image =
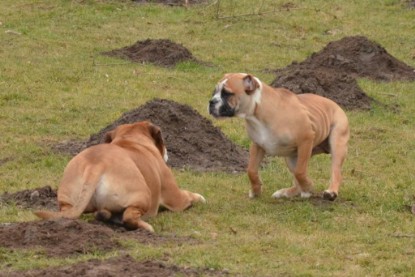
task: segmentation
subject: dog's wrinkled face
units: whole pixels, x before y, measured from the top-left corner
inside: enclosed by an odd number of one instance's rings
[[[217,118],[224,117],[243,116],[250,111],[252,107],[252,103],[254,104],[258,102],[260,98],[260,84],[259,80],[251,75],[243,73],[231,73],[225,75],[222,79],[216,86],[213,92],[211,100],[209,102],[208,110],[211,115]]]
[[[167,162],[168,158],[167,150],[165,146],[164,141],[162,137],[161,131],[159,127],[147,121],[144,121],[131,124],[124,124],[119,126],[115,129],[109,132],[107,132],[104,139],[105,143],[110,143],[119,139],[123,139],[136,140],[137,138],[138,142],[142,136],[148,137],[152,140],[162,156],[165,162]]]

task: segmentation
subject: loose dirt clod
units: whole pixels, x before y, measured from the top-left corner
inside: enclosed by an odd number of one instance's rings
[[[362,36],[351,36],[337,41],[331,42],[321,51],[313,54],[301,63],[294,62],[289,66],[274,71],[278,76],[272,81],[271,85],[275,87],[285,87],[296,93],[315,93],[324,96],[333,100],[346,109],[370,109],[371,105],[374,100],[366,95],[357,84],[355,78],[367,78],[379,81],[415,81],[415,73],[414,69],[393,57],[382,47],[377,43],[373,42]]]
[[[182,45],[173,42],[167,39],[155,39],[157,40],[148,39],[143,41],[138,41],[133,45],[102,53],[103,55],[125,59],[135,62],[142,63],[150,63],[161,66],[168,67],[172,67],[181,62],[190,61],[197,62],[190,51]]]

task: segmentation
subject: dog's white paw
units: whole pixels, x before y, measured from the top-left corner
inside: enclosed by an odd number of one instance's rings
[[[312,195],[312,193],[308,192],[301,192],[300,197],[303,198],[310,198]]]
[[[260,196],[261,193],[256,193],[251,189],[250,188],[248,195],[249,198],[252,199]]]
[[[149,232],[154,233],[155,231],[153,227],[151,226],[153,225],[151,225],[146,222],[142,220],[140,220],[138,221],[138,225],[137,227],[148,231]]]
[[[285,189],[281,189],[277,191],[272,194],[272,198],[281,198],[286,197],[284,198],[288,197],[287,192],[287,190]]]
[[[207,201],[206,200],[201,194],[195,193],[195,194],[198,198],[198,202],[206,203]]]

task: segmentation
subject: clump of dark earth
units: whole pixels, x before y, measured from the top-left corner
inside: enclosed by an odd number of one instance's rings
[[[174,168],[183,169],[189,169],[202,172],[209,171],[240,172],[244,172],[246,168],[248,159],[248,154],[246,150],[228,139],[219,128],[213,126],[212,122],[202,116],[195,110],[192,107],[169,100],[161,99],[154,99],[137,108],[125,113],[118,119],[101,130],[97,133],[91,135],[89,140],[85,143],[79,143],[69,142],[67,146],[61,143],[53,150],[65,153],[75,154],[87,147],[98,144],[103,142],[104,134],[122,124],[133,123],[139,121],[148,120],[157,125],[161,128],[163,137],[168,150],[168,165]]]
[[[101,54],[108,56],[120,58],[139,63],[151,63],[159,66],[172,67],[179,63],[189,61],[198,62],[197,60],[187,48],[168,39],[146,39],[148,40],[138,41],[133,45],[113,50],[108,52],[104,52]]]
[[[366,78],[378,81],[415,81],[415,72],[413,68],[398,60],[392,56],[380,45],[362,36],[350,36],[337,41],[331,42],[321,51],[313,54],[301,63],[295,62],[288,66],[274,71],[278,76],[270,83],[274,87],[285,87],[296,93],[315,93],[324,96],[333,100],[346,109],[371,109],[371,104],[374,100],[366,95],[357,84],[356,78]]]
[[[51,210],[58,210],[57,203],[57,195],[56,191],[49,186],[45,186],[40,188],[32,189],[28,189],[12,193],[5,192],[3,195],[0,195],[0,203],[9,203],[7,204],[13,203],[20,207],[25,208],[33,208],[35,209],[40,208],[44,209],[45,208]]]
[[[95,220],[89,222],[79,219],[75,220],[62,218],[54,220],[40,220],[31,222],[5,223],[0,224],[0,246],[12,249],[34,249],[46,254],[48,256],[68,256],[92,253],[96,251],[110,251],[124,248],[119,241],[126,239],[132,239],[145,244],[151,244],[176,243],[180,245],[184,244],[195,243],[196,239],[188,237],[182,237],[167,234],[162,236],[139,229],[134,231],[127,231],[126,229],[102,223]]]
[[[114,257],[106,260],[101,260],[95,259],[84,262],[66,266],[52,268],[15,272],[11,272],[6,275],[10,277],[19,276],[41,276],[102,276],[109,277],[116,276],[131,277],[135,276],[150,277],[155,276],[159,277],[182,276],[227,276],[230,274],[226,271],[222,271],[210,269],[202,269],[181,267],[174,265],[170,265],[157,261],[138,261],[129,255],[124,254],[118,257]]]

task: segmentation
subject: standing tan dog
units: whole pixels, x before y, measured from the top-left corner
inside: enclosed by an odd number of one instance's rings
[[[260,195],[262,183],[258,172],[259,166],[265,154],[285,157],[287,165],[294,178],[294,183],[292,187],[278,190],[272,195],[274,198],[289,197],[300,195],[307,198],[311,196],[312,183],[307,174],[307,166],[312,155],[322,153],[330,153],[332,158],[330,187],[323,194],[324,199],[333,201],[337,196],[342,179],[341,174],[341,168],[347,152],[347,144],[349,137],[349,126],[347,117],[342,109],[334,102],[326,98],[313,94],[303,94],[297,95],[287,89],[281,88],[275,89],[263,83],[257,78],[251,75],[243,73],[231,73],[225,75],[217,85],[209,104],[209,113],[217,118],[238,116],[245,119],[247,132],[252,142],[250,149],[250,157],[247,171],[252,187],[248,196],[253,197]]]
[[[117,221],[117,215],[122,215],[121,223],[128,229],[142,228],[152,232],[154,231],[152,226],[141,219],[143,215],[154,216],[158,214],[159,204],[173,211],[182,211],[189,207],[195,202],[205,202],[204,198],[199,194],[179,189],[171,170],[166,164],[167,154],[161,134],[160,128],[146,121],[133,124],[120,125],[114,130],[107,133],[105,137],[105,144],[100,144],[86,149],[73,158],[66,167],[58,192],[59,212],[43,211],[36,211],[36,215],[44,219],[55,218],[77,218],[83,213],[94,212],[97,218],[104,221]]]

